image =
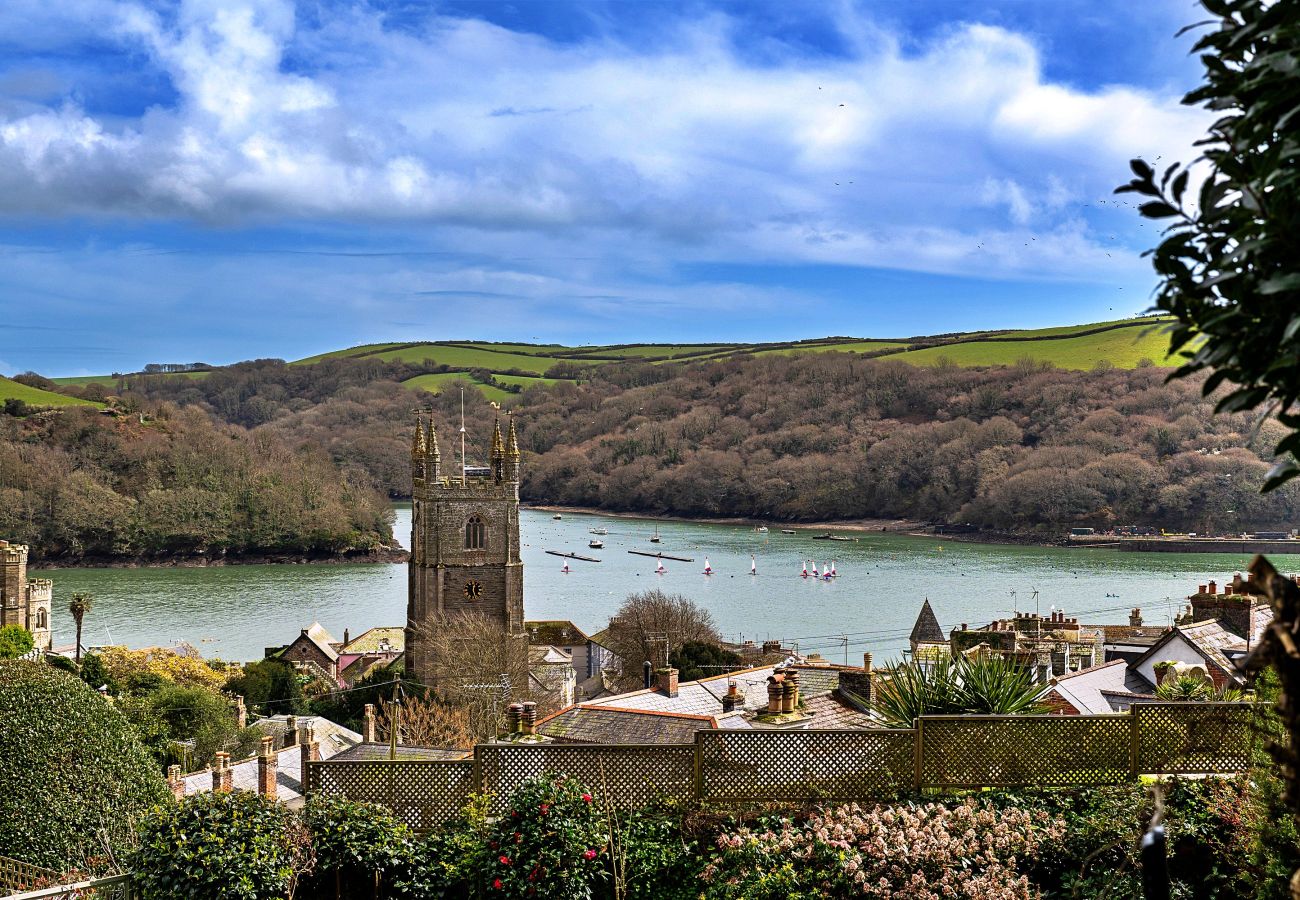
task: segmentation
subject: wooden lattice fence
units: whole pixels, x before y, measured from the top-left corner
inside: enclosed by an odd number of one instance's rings
[[[542,743],[479,745],[472,761],[315,761],[308,766],[307,789],[388,805],[415,828],[430,829],[455,816],[471,793],[482,791],[492,795],[493,811],[499,811],[513,791],[526,780],[546,774],[566,774],[622,806],[637,806],[662,798],[711,803],[880,799],[908,790],[1035,786],[1077,787],[1118,783],[1145,774],[1235,773],[1249,769],[1255,737],[1254,719],[1261,709],[1246,703],[1137,703],[1128,714],[1080,716],[923,716],[912,729],[776,731],[697,731],[694,744],[652,745],[589,745]]]

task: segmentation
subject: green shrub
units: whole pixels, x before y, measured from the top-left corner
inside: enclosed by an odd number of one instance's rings
[[[421,840],[412,844],[406,861],[393,875],[391,894],[403,900],[457,900],[475,895],[476,888],[485,883],[481,875],[488,867],[489,851],[488,796],[480,794],[471,796],[459,818],[431,831]]]
[[[622,884],[624,896],[629,900],[694,900],[699,897],[701,888],[700,875],[704,862],[694,842],[685,838],[680,817],[667,810],[646,808],[624,816],[613,814],[615,841],[611,852],[614,875]]]
[[[592,896],[593,888],[605,865],[606,826],[590,795],[573,779],[562,776],[555,778],[541,778],[526,782],[512,795],[509,807],[492,827],[489,837],[487,866],[479,886],[486,895],[507,897],[561,897],[579,900]]]
[[[130,844],[133,823],[147,809],[170,798],[164,781],[124,717],[78,678],[38,662],[0,661],[0,853],[53,869],[86,866],[89,859],[107,850],[118,852]]]
[[[311,882],[318,897],[333,896],[338,900],[345,897],[364,896],[385,882],[391,882],[393,874],[406,865],[414,849],[414,840],[409,828],[397,820],[390,810],[374,804],[353,802],[338,797],[314,796],[309,799],[303,815],[315,857],[315,865]]]
[[[79,677],[91,687],[98,691],[102,686],[110,696],[117,696],[121,691],[121,687],[105,667],[101,658],[97,653],[83,655]]]
[[[206,792],[188,797],[180,803],[157,808],[140,826],[139,845],[130,862],[142,900],[277,900],[291,895],[299,875],[310,868],[310,844],[298,819],[275,801],[244,791],[228,792]]]
[[[0,628],[0,660],[16,659],[25,655],[34,648],[34,640],[30,632],[18,625],[6,625]]]
[[[165,682],[144,697],[128,697],[121,701],[122,711],[141,733],[154,756],[162,766],[178,762],[189,772],[210,764],[218,751],[227,750],[237,759],[250,755],[261,733],[251,728],[240,730],[229,699],[212,689],[200,686],[182,686]],[[192,742],[192,749],[182,753],[180,742]]]

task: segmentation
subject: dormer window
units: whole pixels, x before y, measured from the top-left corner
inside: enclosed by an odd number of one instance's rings
[[[465,539],[464,546],[466,550],[485,550],[486,537],[484,521],[478,516],[472,516],[465,525]]]

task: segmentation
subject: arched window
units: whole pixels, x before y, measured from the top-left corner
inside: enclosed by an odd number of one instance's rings
[[[38,608],[35,618],[35,629],[46,629],[48,626],[48,616],[47,611],[43,608]]]
[[[483,520],[478,516],[472,516],[467,522],[465,528],[465,550],[485,550],[486,541],[485,526]]]

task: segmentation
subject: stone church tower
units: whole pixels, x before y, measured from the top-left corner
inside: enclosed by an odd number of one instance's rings
[[[519,518],[520,453],[513,418],[504,441],[498,421],[494,429],[488,467],[464,466],[454,473],[444,469],[433,423],[425,424],[417,418],[411,453],[413,484],[412,532],[405,648],[408,668],[417,682],[435,687],[436,667],[429,637],[441,616],[469,610],[497,621],[503,633],[526,643],[523,607],[523,569],[520,557]]]
[[[0,541],[0,625],[18,625],[31,632],[36,650],[50,651],[52,641],[51,626],[52,582],[47,579],[27,579],[27,566],[29,548],[25,545]]]

